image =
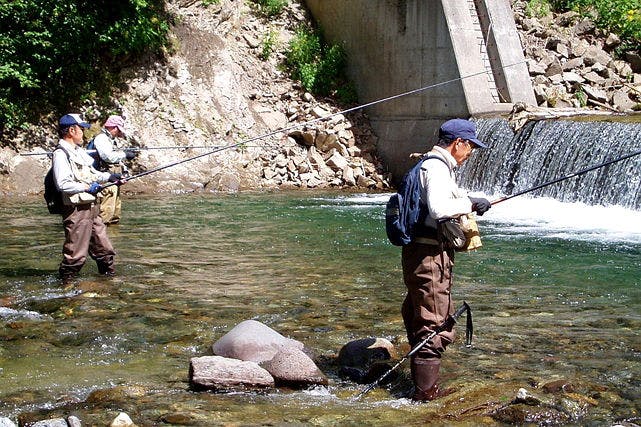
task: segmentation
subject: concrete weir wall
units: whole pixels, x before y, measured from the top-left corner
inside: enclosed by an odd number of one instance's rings
[[[349,57],[348,73],[356,84],[360,103],[366,103],[422,88],[427,88],[417,93],[377,104],[366,109],[379,138],[378,150],[389,169],[397,179],[411,164],[409,153],[424,152],[436,141],[437,130],[442,121],[455,117],[465,118],[492,115],[510,111],[514,102],[536,104],[509,0],[306,0],[307,5],[329,40],[343,45]]]

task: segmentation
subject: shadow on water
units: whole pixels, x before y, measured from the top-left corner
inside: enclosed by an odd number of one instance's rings
[[[457,392],[428,405],[416,405],[404,398],[411,388],[406,365],[391,385],[374,390],[359,402],[351,400],[364,386],[339,378],[335,357],[342,346],[351,340],[373,336],[386,337],[402,347],[405,342],[399,308],[404,297],[399,250],[387,242],[382,225],[386,195],[287,193],[215,194],[125,198],[123,224],[108,229],[118,253],[117,278],[98,277],[95,266],[88,262],[74,286],[65,288],[55,277],[63,235],[54,216],[48,216],[39,199],[6,201],[0,210],[3,259],[0,274],[0,346],[0,415],[40,418],[76,413],[86,425],[107,425],[119,411],[126,411],[138,425],[363,425],[504,425],[530,422],[567,425],[606,424],[638,416],[641,370],[641,241],[632,239],[623,244],[605,239],[609,231],[580,240],[559,233],[564,230],[579,236],[585,232],[562,225],[559,232],[548,218],[540,228],[512,208],[519,202],[489,211],[479,222],[484,238],[483,250],[457,256],[455,301],[467,300],[474,310],[476,331],[474,346],[468,350],[459,341],[449,348],[443,363],[444,384]],[[301,390],[278,389],[262,393],[195,393],[188,389],[189,358],[211,354],[211,345],[235,325],[246,318],[259,320],[282,334],[304,342],[330,380],[330,386]],[[526,388],[542,402],[538,405],[511,404],[520,388]],[[27,220],[10,222],[19,213]]]

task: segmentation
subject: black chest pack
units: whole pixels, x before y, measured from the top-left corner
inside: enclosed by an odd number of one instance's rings
[[[44,181],[44,198],[46,202],[48,210],[50,214],[62,214],[63,204],[62,192],[57,188],[52,165],[45,176]],[[68,152],[60,147],[57,147],[55,151],[59,149],[63,151],[67,156],[69,160],[69,156]]]
[[[389,240],[393,245],[399,246],[403,246],[412,242],[416,234],[417,225],[422,224],[428,213],[428,209],[427,205],[421,202],[420,170],[425,160],[432,159],[438,159],[447,165],[451,171],[450,167],[446,160],[438,156],[432,155],[427,155],[422,157],[416,165],[405,174],[398,189],[397,193],[391,196],[386,206],[386,233]]]

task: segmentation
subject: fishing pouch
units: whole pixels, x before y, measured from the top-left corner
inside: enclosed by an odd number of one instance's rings
[[[461,222],[459,218],[452,218],[444,220],[438,222],[438,229],[439,239],[443,244],[445,248],[452,249],[456,251],[464,251],[467,247],[467,237],[461,225]]]

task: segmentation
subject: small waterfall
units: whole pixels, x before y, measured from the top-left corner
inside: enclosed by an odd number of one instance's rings
[[[480,139],[489,143],[491,149],[478,151],[460,168],[460,185],[472,191],[482,191],[487,194],[499,194],[509,195],[601,163],[641,150],[641,123],[623,123],[561,120],[529,122],[515,134],[504,119],[481,119],[476,122]],[[569,179],[532,192],[529,196],[544,196],[567,202],[581,202],[591,205],[615,205],[641,210],[641,155],[639,155]]]

